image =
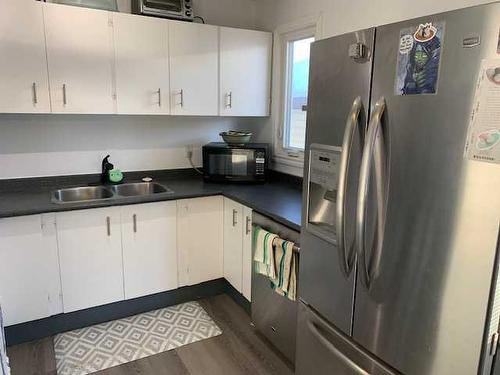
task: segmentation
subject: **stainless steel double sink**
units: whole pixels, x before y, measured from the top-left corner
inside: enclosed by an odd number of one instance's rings
[[[166,187],[158,183],[152,182],[139,182],[135,183],[127,183],[118,185],[106,186],[88,186],[69,188],[59,189],[52,192],[52,201],[59,204],[92,201],[106,200],[131,197],[146,196],[161,194],[170,194],[174,192]]]

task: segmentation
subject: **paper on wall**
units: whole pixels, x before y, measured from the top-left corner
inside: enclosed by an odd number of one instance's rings
[[[490,59],[482,61],[479,77],[476,86],[476,90],[469,128],[468,139],[465,150],[465,154],[470,160],[474,160],[500,164],[500,59]]]

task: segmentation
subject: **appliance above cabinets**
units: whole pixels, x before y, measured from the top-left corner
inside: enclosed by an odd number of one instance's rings
[[[132,13],[137,14],[151,16],[189,21],[193,21],[194,15],[191,0],[132,0]]]

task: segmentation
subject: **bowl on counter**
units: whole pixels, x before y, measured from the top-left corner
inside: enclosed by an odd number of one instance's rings
[[[231,145],[243,145],[249,143],[251,139],[253,133],[249,132],[232,131],[228,131],[226,132],[221,132],[219,135],[223,138],[224,142],[225,142]]]

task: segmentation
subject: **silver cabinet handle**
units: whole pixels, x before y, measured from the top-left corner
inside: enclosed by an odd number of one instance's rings
[[[184,105],[184,100],[183,89],[182,89],[176,94],[180,96],[180,102],[176,105],[178,105],[182,108]]]
[[[246,233],[247,235],[251,233],[251,217],[247,216],[246,219]]]
[[[160,107],[162,106],[161,95],[161,89],[160,87],[157,91],[158,97],[158,106]]]
[[[381,97],[377,102],[369,123],[367,136],[364,145],[364,149],[361,164],[358,193],[358,205],[356,215],[356,240],[358,257],[361,263],[362,275],[366,287],[370,288],[372,279],[378,274],[378,269],[381,256],[381,250],[385,225],[386,194],[387,172],[387,158],[385,154],[385,150],[382,129],[382,119],[386,106],[385,98]],[[368,202],[369,184],[372,172],[371,168],[373,162],[375,166],[376,196],[377,210],[377,215],[375,241],[370,261],[366,259],[365,229],[366,225],[366,218]]]
[[[37,94],[37,89],[36,82],[34,82],[32,83],[33,99],[33,104],[37,105],[36,104],[38,103]]]
[[[111,236],[110,218],[108,215],[106,218],[107,234],[108,237]]]
[[[238,211],[235,209],[233,209],[232,212],[233,215],[232,222],[233,227],[237,225],[237,217]]]
[[[64,84],[62,85],[63,97],[63,104],[64,106],[67,105],[67,99],[66,88],[66,84]]]
[[[226,95],[226,108],[232,108],[232,91],[229,91]]]
[[[135,214],[133,214],[133,229],[134,233],[137,233],[137,215]]]
[[[360,128],[360,113],[363,107],[361,97],[357,97],[353,102],[352,107],[348,116],[343,138],[342,150],[340,162],[337,197],[336,216],[337,247],[339,252],[341,268],[346,278],[348,278],[352,270],[355,257],[355,251],[354,244],[351,244],[349,251],[346,250],[347,246],[345,236],[345,219],[346,201],[348,174],[350,159],[354,137],[356,130]]]

